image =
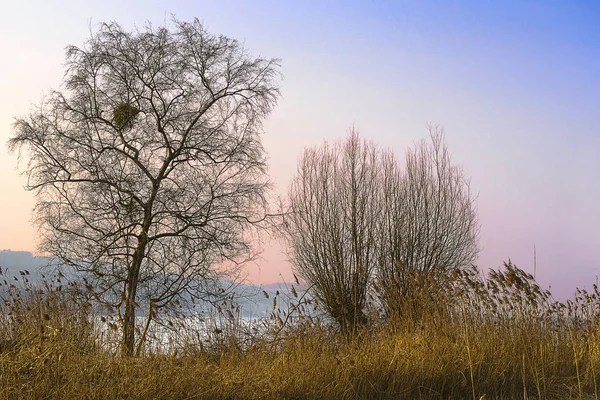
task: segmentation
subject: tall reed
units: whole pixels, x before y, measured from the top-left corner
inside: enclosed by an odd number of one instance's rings
[[[244,324],[231,306],[222,306],[222,313],[215,311],[211,332],[175,336],[177,343],[169,350],[143,353],[140,357],[126,358],[107,350],[97,326],[102,323],[91,306],[77,295],[78,289],[57,278],[41,286],[29,284],[26,272],[16,278],[3,275],[0,293],[0,398],[107,399],[111,398],[302,399],[332,398],[359,399],[537,398],[542,399],[597,398],[597,381],[600,365],[600,294],[595,286],[591,292],[580,290],[567,302],[555,302],[550,293],[540,288],[531,276],[508,262],[502,269],[489,272],[485,279],[476,268],[467,268],[443,277],[420,277],[424,288],[438,285],[437,290],[414,290],[413,297],[403,301],[406,311],[393,316],[373,310],[370,323],[349,337],[343,334],[325,317],[321,316],[309,296],[282,292],[276,297],[270,318],[260,321],[257,330]]]

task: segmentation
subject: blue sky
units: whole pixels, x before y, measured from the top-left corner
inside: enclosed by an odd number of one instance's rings
[[[295,171],[297,159],[304,147],[343,137],[353,123],[364,136],[402,156],[408,146],[427,135],[427,123],[443,125],[454,161],[462,165],[475,193],[482,225],[480,267],[498,267],[509,257],[520,267],[532,272],[534,243],[538,254],[538,279],[560,296],[567,296],[577,286],[590,286],[600,273],[600,80],[600,2],[464,1],[430,2],[375,1],[371,2],[311,1],[214,1],[48,2],[38,1],[7,3],[0,18],[0,51],[4,56],[0,68],[0,143],[8,139],[13,116],[24,114],[48,89],[59,87],[66,44],[81,44],[89,34],[89,25],[113,19],[130,28],[149,20],[158,25],[169,21],[171,12],[184,21],[197,16],[210,31],[241,39],[252,53],[282,58],[283,98],[266,124],[264,138],[277,191],[284,192]],[[15,170],[16,159],[0,147],[0,248],[35,250],[35,230],[30,223],[31,194],[22,191],[23,182]],[[249,268],[249,278],[261,283],[290,278],[289,267],[279,245],[268,245],[263,261]]]

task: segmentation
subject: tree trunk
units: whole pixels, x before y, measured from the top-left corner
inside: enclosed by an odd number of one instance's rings
[[[136,298],[137,287],[142,260],[144,259],[147,240],[146,234],[142,233],[139,238],[138,245],[134,253],[131,268],[128,272],[125,290],[125,299],[124,322],[122,336],[122,354],[126,356],[133,356],[135,349],[135,312],[137,307]]]
[[[128,356],[132,356],[134,352],[135,338],[135,294],[136,288],[134,284],[133,286],[130,278],[126,284],[126,293],[124,317],[124,322],[122,336],[122,354]]]

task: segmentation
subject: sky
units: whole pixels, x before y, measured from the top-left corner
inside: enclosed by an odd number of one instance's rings
[[[253,1],[134,1],[70,2],[35,0],[6,3],[0,16],[0,120],[0,249],[36,251],[36,228],[30,223],[34,197],[23,189],[24,179],[17,171],[17,155],[7,153],[5,144],[12,132],[13,117],[24,115],[51,89],[59,88],[64,71],[64,49],[68,44],[81,45],[90,34],[90,25],[113,20],[131,29],[148,21],[163,26],[173,15],[182,20],[199,19],[209,31],[241,40],[253,55],[282,58],[282,100],[264,124],[264,144],[269,156],[270,171],[275,193],[285,193],[296,170],[297,161],[305,147],[344,138],[352,125],[365,137],[403,157],[406,149],[427,135],[427,124],[442,125],[454,162],[462,166],[474,192],[481,225],[479,266],[483,269],[498,268],[508,259],[527,272],[533,272],[533,248],[537,253],[537,280],[559,298],[572,294],[577,286],[590,288],[600,274],[600,34],[600,2],[539,1]],[[265,243],[263,258],[246,268],[249,281],[262,284],[292,279],[291,268],[281,242]]]

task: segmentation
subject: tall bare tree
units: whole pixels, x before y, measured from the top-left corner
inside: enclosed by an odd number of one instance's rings
[[[292,262],[300,276],[312,287],[316,297],[345,332],[351,333],[357,325],[365,321],[364,308],[367,298],[367,284],[373,268],[376,251],[376,229],[379,210],[373,207],[379,194],[377,153],[374,145],[360,139],[356,131],[351,131],[345,142],[306,150],[299,163],[297,174],[292,183],[289,193],[289,210],[284,219],[284,225],[290,245]]]
[[[423,140],[407,152],[405,170],[400,170],[392,155],[388,155],[384,160],[382,174],[382,201],[381,238],[377,272],[377,284],[384,307],[389,315],[398,313],[403,301],[410,296],[411,285],[424,279],[439,279],[445,276],[442,272],[469,265],[474,261],[479,251],[478,242],[479,225],[473,197],[461,167],[453,164],[447,147],[444,142],[444,132],[440,128],[430,127],[429,141]],[[428,287],[436,287],[428,281]]]
[[[249,255],[250,246],[244,231],[254,222],[264,217],[266,188],[265,153],[260,140],[262,121],[270,113],[278,98],[279,60],[252,57],[238,41],[208,33],[197,19],[190,23],[173,20],[172,29],[148,25],[141,30],[129,31],[114,23],[100,25],[83,47],[68,46],[64,92],[54,91],[30,115],[16,120],[9,147],[12,151],[24,149],[29,161],[25,173],[29,179],[27,189],[35,192],[37,220],[42,229],[40,248],[81,272],[97,300],[113,307],[119,315],[122,326],[122,351],[131,355],[143,342],[144,332],[136,339],[136,311],[142,303],[147,304],[146,329],[158,309],[179,300],[202,297],[207,279],[216,278],[219,270],[214,267],[227,260],[238,261]]]

